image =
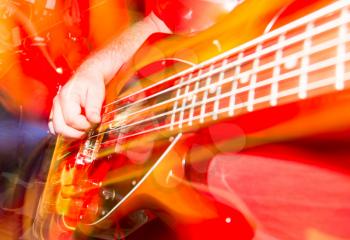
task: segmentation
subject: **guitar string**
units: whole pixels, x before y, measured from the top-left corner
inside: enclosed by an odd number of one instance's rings
[[[333,85],[334,83],[333,77],[328,79],[321,81],[323,82],[314,82],[311,86],[311,83],[308,88],[308,91],[329,85]],[[283,95],[286,96],[293,94],[297,94],[299,90],[299,89],[297,86],[296,88],[290,89]],[[269,101],[269,97],[264,97],[256,99],[257,101],[260,99],[262,99],[258,102],[265,102]],[[152,131],[159,130],[166,128],[170,125],[168,124],[167,126],[163,126],[156,129],[152,129]],[[224,109],[223,109],[218,113],[223,113],[228,111],[228,108]],[[55,204],[51,203],[53,202],[48,201],[47,204],[49,206],[54,206]],[[135,136],[137,135],[134,135],[132,136],[127,136],[123,137],[123,139]],[[84,192],[86,192],[90,189],[84,189],[84,191],[78,193],[80,194]],[[198,120],[200,116],[196,116],[194,119],[194,120]],[[205,117],[210,117],[211,115],[211,113],[207,113],[207,116]],[[238,109],[244,107],[246,107],[244,103],[241,107],[237,108]],[[112,140],[108,142],[105,142],[105,144],[111,142],[115,141],[116,140]],[[139,135],[144,133],[140,133],[136,134]],[[184,122],[187,122],[185,119]],[[147,131],[143,132],[146,133],[146,132]],[[108,148],[108,147],[109,146],[105,147]]]
[[[89,139],[91,139],[106,133],[117,131],[136,125],[141,123],[150,121],[160,117],[169,116],[174,112],[173,110],[157,115],[153,116],[150,118],[141,120],[141,121],[121,126],[117,128],[110,129],[109,131],[105,131],[95,135],[90,136]],[[271,78],[263,81],[257,82],[256,87],[257,88],[271,85],[275,81],[279,82],[299,75],[301,70],[299,69],[281,75],[277,78]],[[321,69],[332,66],[337,63],[337,59],[335,56],[334,58],[328,59],[309,66],[308,72],[314,72]],[[231,96],[231,92],[228,92],[218,97],[214,97],[210,98],[205,101],[198,102],[194,105],[197,107],[203,104],[207,104],[220,99]],[[235,91],[235,95],[242,93],[246,93],[250,91],[249,86],[243,86],[245,87],[239,88]],[[180,108],[175,112],[178,112],[192,107],[192,105],[187,105],[184,109]],[[350,53],[346,55],[345,61],[350,61]],[[267,96],[271,99],[271,94]],[[258,98],[254,100],[254,104],[256,102]],[[278,95],[277,98],[281,98]],[[317,81],[322,81],[321,79]]]
[[[155,131],[158,131],[169,127],[170,125],[171,124],[166,124],[159,127],[150,129],[133,134],[128,135],[115,139],[109,141],[101,142],[101,144],[109,145],[111,143],[132,137]],[[332,77],[318,82],[314,82],[311,84],[309,84],[308,91],[318,89],[322,87],[330,86],[334,84],[334,77]],[[283,92],[281,92],[279,97],[284,97],[289,96],[295,94],[297,94],[299,90],[299,86],[295,88],[289,89]],[[262,97],[255,99],[255,103],[261,103],[268,102],[270,99],[269,95],[264,97]],[[247,107],[247,103],[242,103],[240,104],[235,106],[235,110],[243,109]],[[229,111],[229,107],[228,107],[220,110],[219,110],[218,114],[222,114],[225,113]],[[205,114],[204,118],[211,117],[213,113],[209,112]],[[202,116],[198,115],[193,118],[193,121],[198,120]],[[189,121],[189,119],[186,119],[181,122],[185,123]],[[347,74],[347,78],[350,79],[350,74]],[[179,124],[179,120],[173,124]]]
[[[256,58],[272,52],[282,48],[287,47],[292,44],[307,39],[304,37],[305,33],[293,37],[286,40],[281,44],[279,43],[264,49],[260,52],[255,52],[252,54],[246,56],[239,61],[235,61],[229,64],[228,64],[226,68],[221,67],[216,69],[212,72],[207,73],[202,76],[199,76],[200,79],[206,77],[211,74],[212,75],[218,73],[223,70],[228,69],[237,65],[245,63]],[[212,60],[208,60],[210,61],[205,62],[178,74],[153,85],[149,86],[144,89],[110,103],[107,104],[103,107],[105,108],[113,104],[115,104],[132,96],[145,92],[146,90],[159,85],[159,84],[176,79],[179,76],[183,76],[187,73],[193,72],[201,68],[205,68],[209,64],[206,62],[216,62]],[[345,22],[341,21],[340,22],[338,18],[334,20],[322,25],[315,27],[311,33],[311,37],[323,33],[327,31],[341,26],[341,25],[349,23],[349,21]],[[147,100],[165,92],[159,92],[157,93],[137,101],[129,104],[120,108],[112,110],[111,112],[119,111],[121,109],[128,107],[133,104],[137,104],[140,102]],[[216,61],[223,60],[221,55],[231,56],[239,52],[238,49],[241,49],[241,46],[227,51],[231,54],[225,53],[218,56],[220,58]],[[180,86],[174,86],[166,90],[169,91],[176,90],[176,89],[190,82],[185,82]],[[266,38],[271,40],[276,34],[272,34],[275,32],[270,32],[272,35]],[[241,50],[254,46],[254,44],[249,44]],[[287,30],[293,30],[291,29],[287,29],[281,33],[285,34]],[[197,81],[197,78],[193,78],[191,82]],[[103,114],[110,114],[107,112]],[[250,42],[247,43],[254,42],[254,40]],[[263,44],[260,41],[259,44]]]
[[[297,70],[293,70],[295,71],[288,72],[286,76],[286,74],[282,75],[279,76],[279,80],[281,80],[295,76],[299,74]],[[158,117],[165,116],[166,113],[159,116],[154,116],[150,119],[146,120],[148,119],[143,120],[143,122],[150,121],[148,120],[156,119]],[[263,86],[262,83],[267,83],[266,85],[270,84],[268,83],[270,82],[266,82],[267,80],[263,81],[260,81],[258,87]],[[227,81],[227,80],[223,82],[223,84],[228,82],[231,81],[231,77],[229,81]],[[110,131],[106,131],[102,133],[99,133],[99,135],[109,132]],[[117,129],[111,129],[115,131],[120,130],[119,128]],[[276,81],[276,78],[274,78],[270,81]],[[92,135],[91,138],[95,137],[97,135]],[[203,104],[203,102],[198,102],[198,104]],[[135,125],[135,122],[131,124],[134,125]],[[178,110],[177,111],[177,112],[181,110],[182,109]],[[243,88],[246,89],[247,89],[247,87]],[[140,122],[139,120],[138,124]],[[243,92],[242,89],[241,91]],[[128,127],[130,126],[125,126]],[[239,88],[238,90],[240,90]],[[191,106],[190,104],[189,106]]]
[[[173,110],[162,113],[158,115],[153,116],[149,118],[134,122],[112,129],[108,131],[105,131],[100,134],[107,133],[113,131],[117,131],[130,127],[144,123],[159,118],[172,115],[179,112],[180,111],[186,110],[191,108],[195,108],[205,104],[210,103],[223,98],[232,96],[231,92],[228,92],[219,97],[213,97],[206,100],[207,101],[198,102],[193,105],[192,104],[188,105],[184,108],[179,108],[178,110],[174,111]],[[292,71],[294,72],[289,72],[287,76],[285,75],[279,75],[283,77],[279,77],[272,79],[265,80],[257,83],[256,88],[267,86],[274,82],[275,81],[282,81],[288,79],[292,77],[298,76],[299,72],[297,71]],[[235,95],[249,92],[250,90],[249,86],[244,86],[246,87],[239,88],[235,91]],[[333,64],[333,62],[327,63],[328,64],[322,64],[324,65],[318,68],[321,69],[329,66]],[[312,67],[314,67],[313,65],[311,68],[310,72],[311,71],[315,71]],[[273,96],[269,95],[270,99]],[[94,138],[96,135],[90,137]],[[275,97],[278,98],[278,95]]]
[[[114,132],[121,130],[125,128],[140,124],[144,122],[150,121],[156,119],[160,117],[168,116],[172,115],[173,111],[172,110],[158,115],[156,115],[150,118],[119,127],[120,128],[111,129],[107,131],[100,132],[97,134],[88,137],[87,140],[90,140],[97,137],[107,133]],[[158,128],[153,128],[146,131],[142,131],[136,134],[132,135],[133,136],[153,131],[162,129],[172,125],[175,126],[180,122],[178,120],[177,122],[171,123],[167,125],[163,125]],[[233,106],[229,106],[229,111],[233,109],[234,111],[245,107],[245,103],[238,105],[237,103]],[[285,78],[279,78],[277,81],[287,79],[293,77],[298,76],[299,72],[298,71],[294,71]],[[197,102],[196,107],[200,105],[209,103],[218,99],[214,97],[206,100],[206,101]],[[212,115],[212,112],[204,114],[196,115],[193,120],[200,118],[205,118]],[[261,98],[256,98],[254,101],[255,104],[259,103],[259,99],[264,99],[266,98],[271,100],[271,95],[266,96]],[[232,94],[226,93],[219,97],[219,100],[229,97]],[[284,96],[284,91],[279,93],[276,99],[280,98]],[[319,68],[327,67],[327,64],[325,64]],[[276,82],[276,80],[272,79],[271,78],[270,82]],[[350,55],[348,54],[347,62],[350,59]],[[220,110],[219,113],[225,112],[226,110],[225,108],[224,111]],[[74,145],[69,148],[73,148],[79,145]],[[122,138],[117,139],[120,140],[130,136],[127,136]],[[316,67],[313,71],[319,70]],[[332,61],[328,66],[333,64]],[[188,105],[187,108],[191,107],[191,105]],[[183,109],[178,109],[177,112],[181,110]],[[105,143],[109,141],[102,142],[100,143]],[[247,91],[248,89],[246,86],[245,88]],[[294,89],[300,89],[298,87]],[[184,120],[185,123],[188,120]],[[307,89],[310,90],[310,88]],[[321,81],[323,80],[318,80]]]
[[[221,59],[229,56],[236,52],[238,52],[249,47],[254,46],[254,44],[260,44],[264,41],[270,38],[270,39],[288,31],[296,28],[306,24],[311,21],[317,20],[317,18],[321,18],[341,10],[346,7],[350,5],[349,3],[338,1],[326,7],[316,11],[308,15],[279,28],[267,34],[265,34],[257,38],[225,52],[198,65],[198,67],[208,65]],[[176,76],[184,75],[186,73],[190,73],[195,67],[176,74]],[[126,96],[119,99],[114,102],[107,104],[106,106],[126,99],[129,96]],[[169,79],[166,79],[153,85],[154,86],[158,85],[167,81]],[[172,75],[171,79],[175,78]],[[150,86],[146,88],[153,87]],[[141,92],[142,90],[138,91]]]
[[[218,99],[222,99],[231,96],[227,94],[226,94],[222,96]],[[147,120],[148,121],[152,120],[158,117],[164,116],[167,114],[162,114],[161,116],[157,116]],[[258,98],[254,100],[254,104],[255,104],[259,103],[259,99],[261,98]],[[136,123],[134,124],[131,124],[126,126],[120,127],[122,128],[131,127],[129,126],[136,125]],[[272,97],[268,96],[265,96],[264,99],[266,98],[270,99]],[[216,100],[217,99],[213,98],[209,101],[211,102]],[[122,129],[113,129],[114,130],[110,130],[112,131],[117,131]],[[239,107],[235,106],[234,109],[238,109],[242,107]],[[196,118],[201,117],[203,117],[200,115],[196,115]],[[101,135],[107,132],[103,132],[97,135]],[[207,115],[212,115],[212,113],[208,113]],[[282,95],[277,96],[280,98]],[[186,122],[186,120],[183,121]],[[141,124],[139,123],[137,123],[137,124]],[[154,129],[157,130],[157,129],[158,128]],[[109,132],[111,132],[110,131],[106,131]],[[198,103],[201,104],[203,103]],[[142,121],[145,122],[147,121]],[[176,124],[175,122],[174,125]],[[308,90],[310,90],[309,88]],[[169,111],[168,113],[170,113]],[[152,130],[154,130],[153,128]],[[141,133],[143,133],[142,131]],[[96,137],[95,135],[94,137]]]
[[[220,73],[220,71],[216,71],[216,72],[210,75],[206,74],[203,74],[203,76],[198,78],[194,78],[179,84],[178,85],[180,86],[174,86],[172,87],[157,93],[151,96],[144,98],[140,100],[124,106],[114,111],[113,111],[103,114],[105,116],[109,114],[116,113],[116,112],[128,107],[135,106],[133,105],[139,104],[156,96],[175,90],[179,90],[182,86],[188,85],[197,81],[205,80],[205,76],[210,77],[214,76],[214,74],[216,74]],[[304,52],[304,51],[285,57],[286,60],[289,57],[297,58],[302,57],[305,55],[311,55],[319,51],[325,50],[326,48],[330,48],[340,43],[338,42],[340,41],[332,40],[325,43],[316,45],[311,48],[309,53]],[[257,69],[253,69],[243,72],[242,72],[238,75],[242,76],[244,73],[244,75],[248,75],[257,73],[257,74],[272,67],[280,66],[280,62],[273,61],[266,64],[260,65]],[[174,100],[170,99],[162,102],[166,104]],[[231,69],[233,68],[229,67],[224,69],[224,70]],[[234,65],[233,66],[237,67],[240,65]],[[207,86],[203,87],[207,89]],[[148,110],[148,108],[144,110],[144,111]],[[204,89],[199,89],[202,90]]]
[[[162,91],[134,102],[113,110],[109,112],[102,114],[105,115],[119,111],[123,109],[139,103],[150,99],[159,95],[165,93],[175,90],[185,85],[207,77],[212,76],[222,71],[224,71],[233,67],[236,67],[243,64],[260,57],[289,46],[293,44],[306,39],[303,34],[298,36],[288,39],[283,42],[266,48],[261,51],[248,55],[227,65],[223,67],[219,67],[213,70],[196,77],[188,81],[166,89]],[[316,27],[311,36],[316,36],[314,35],[320,34],[338,27],[340,27],[340,23],[338,21],[329,22],[329,27],[321,28],[325,26]],[[128,97],[134,96],[143,92],[143,91],[127,96]],[[168,81],[174,80],[172,76]],[[197,67],[194,71],[201,69]],[[149,87],[151,88],[157,85],[157,84]],[[331,24],[334,23],[334,25]]]
[[[158,103],[148,107],[146,107],[138,111],[133,112],[128,115],[123,116],[123,118],[128,118],[134,115],[149,111],[155,108],[161,107],[162,105],[166,105],[175,101],[182,100],[189,97],[188,96],[188,95],[192,95],[194,96],[199,93],[210,90],[218,84],[222,86],[223,85],[231,82],[240,79],[240,76],[234,76],[229,78],[225,78],[222,82],[218,82],[210,84],[196,90],[190,92],[186,95],[184,94],[180,95],[168,100]],[[323,45],[319,45],[316,47],[312,48],[309,52],[310,56],[314,53],[328,49],[333,47],[337,45],[338,41],[337,40],[333,40],[328,42]],[[261,71],[250,71],[249,74],[254,72],[256,73],[275,67],[275,65],[274,65],[270,63],[268,64],[263,65],[258,69]],[[101,123],[101,126],[110,124],[116,121],[115,119],[109,121]],[[303,53],[299,54],[292,55],[298,58],[302,57],[305,54]],[[259,87],[264,86],[260,84],[267,82],[266,81],[266,80],[257,83]],[[283,77],[285,75],[290,73],[289,71],[288,73],[280,74],[279,77]],[[246,89],[245,88],[245,85],[244,87],[240,88],[237,89],[238,93],[239,93],[242,88]],[[277,66],[281,65],[280,64],[279,62],[276,66]],[[270,83],[266,84],[267,85]]]

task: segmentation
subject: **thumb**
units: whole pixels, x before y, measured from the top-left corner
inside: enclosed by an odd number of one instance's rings
[[[88,89],[86,97],[85,111],[86,115],[88,121],[94,123],[99,123],[101,120],[101,110],[105,95],[105,86],[102,80],[101,82],[100,82],[96,84],[91,84]]]

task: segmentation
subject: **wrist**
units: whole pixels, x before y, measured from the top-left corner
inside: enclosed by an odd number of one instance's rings
[[[159,19],[153,12],[141,21],[135,24],[123,33],[118,36],[105,47],[96,52],[83,62],[83,64],[78,68],[84,72],[90,73],[94,76],[98,75],[98,77],[103,79],[105,84],[106,84],[112,79],[123,63],[129,60],[130,58],[147,38],[152,34],[157,32],[172,33],[161,19]]]
[[[78,70],[79,71],[86,73],[93,77],[95,79],[102,79],[106,85],[113,76],[114,76],[114,72],[110,69],[113,69],[113,61],[116,61],[116,59],[112,59],[110,55],[112,54],[108,53],[108,49],[103,49],[99,51],[98,51],[93,54],[87,59],[82,63]]]
[[[80,65],[75,74],[76,78],[79,79],[86,81],[94,81],[92,82],[98,81],[102,81],[106,84],[106,69],[101,61],[99,56],[96,54],[94,54],[87,59]]]

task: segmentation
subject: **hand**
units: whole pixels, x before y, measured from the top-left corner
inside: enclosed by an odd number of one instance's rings
[[[54,99],[50,117],[49,127],[51,134],[61,134],[66,137],[73,138],[80,138],[84,136],[87,130],[91,128],[92,125],[100,122],[101,120],[100,114],[105,95],[105,84],[103,75],[101,73],[94,71],[95,67],[88,64],[83,64],[69,81],[63,86]]]
[[[100,113],[105,94],[105,84],[111,80],[122,64],[129,60],[143,42],[152,34],[156,32],[162,32],[169,33],[170,31],[164,23],[153,13],[152,13],[144,19],[131,27],[111,41],[108,45],[91,56],[80,66],[75,74],[61,90],[54,99],[50,117],[49,126],[50,132],[54,134],[61,134],[66,137],[75,138],[81,138],[92,125],[101,122]]]

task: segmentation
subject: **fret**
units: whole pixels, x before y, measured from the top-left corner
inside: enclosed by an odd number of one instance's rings
[[[273,74],[272,79],[273,83],[271,85],[271,89],[270,98],[271,96],[270,102],[271,106],[275,106],[277,105],[278,95],[278,78],[281,72],[281,68],[280,63],[282,59],[283,53],[283,48],[278,48],[278,49],[275,55],[275,65],[273,69]],[[278,45],[282,45],[283,41],[285,40],[285,36],[283,32],[279,37],[278,40]]]
[[[228,106],[234,106],[236,100],[237,93],[242,93],[242,90],[247,91],[249,90],[248,85],[243,88],[239,88],[237,92],[236,90],[238,86],[237,80],[235,84],[231,77],[229,78],[225,79],[221,82],[226,83],[232,82],[232,92],[235,92],[236,94],[232,94],[229,96],[231,99],[231,104]],[[300,74],[300,69],[299,67],[294,70],[284,73],[277,77],[277,82],[281,82],[293,77],[297,78]],[[309,54],[321,51],[324,49],[328,49],[332,46],[337,46],[337,40],[324,44],[320,44],[313,46],[309,53]],[[132,115],[138,114],[140,112],[145,112],[150,110],[154,107],[158,107],[158,105],[164,104],[173,101],[173,102],[177,101],[178,97],[173,100],[170,99],[162,103],[157,104],[149,107],[143,108],[139,111],[132,113]],[[189,81],[179,81],[179,86],[180,84],[183,90],[185,85],[190,83],[196,85],[193,79],[203,81],[204,83],[205,79],[195,76]],[[262,86],[270,86],[276,79],[271,78],[269,81],[261,81],[257,82],[256,87],[258,88]],[[194,91],[194,93],[202,92],[204,94],[206,90],[211,88],[210,87],[215,84],[211,85],[207,83],[207,86],[202,87]],[[260,70],[273,67],[276,63],[271,62],[264,65],[260,65],[258,68],[260,72]],[[331,60],[320,64],[324,68],[331,65],[336,59],[328,59]],[[302,58],[304,52],[302,51],[292,56],[297,56],[297,59]],[[235,75],[239,75],[240,69],[238,65],[234,70],[236,71]],[[314,71],[314,67],[312,65],[307,68],[308,72]],[[172,123],[175,121],[175,117],[179,115],[172,114]],[[200,102],[204,107],[207,102],[208,101],[204,101]],[[179,103],[176,103],[174,108],[175,112]],[[239,54],[238,58],[243,56],[243,54]],[[199,103],[197,97],[195,104]],[[235,60],[234,63],[238,62],[240,60]],[[233,110],[231,110],[231,114],[233,114]],[[252,74],[254,72],[248,71]],[[180,90],[178,88],[174,90]],[[173,128],[174,124],[171,124]],[[268,65],[266,68],[265,65]],[[219,68],[222,69],[222,67]],[[207,108],[204,109],[207,110]]]
[[[221,71],[217,85],[216,94],[216,99],[214,103],[213,119],[216,120],[217,120],[218,116],[219,105],[220,101],[219,99],[222,89],[222,81],[224,80],[225,74],[225,70]],[[222,67],[225,67],[228,61],[227,59],[224,59],[222,63]]]
[[[201,107],[200,119],[200,123],[202,123],[204,122],[205,114],[206,103],[210,89],[206,89],[204,93],[202,102]],[[214,65],[211,65],[209,69],[209,74],[206,80],[206,82],[205,87],[209,87],[211,83],[211,79],[212,75],[210,74],[213,70],[214,69]]]
[[[309,53],[310,49],[312,46],[312,38],[311,40],[313,27],[313,22],[309,22],[306,27],[306,38],[304,41],[303,48],[304,54],[301,60],[301,72],[299,80],[299,90],[298,95],[300,99],[305,99],[307,96],[308,73],[308,69],[310,61],[309,57]]]
[[[323,79],[323,80],[316,82],[311,83],[307,86],[308,90],[308,91],[321,88],[328,87],[334,84],[334,83],[333,79]],[[154,128],[143,130],[143,131],[127,135],[124,136],[117,140],[121,140],[136,136],[147,133],[155,131],[159,131],[168,127],[170,125],[169,124],[165,125],[158,126]],[[297,88],[291,88],[285,91],[278,93],[280,98],[288,96],[293,96],[299,92],[299,87],[295,87]],[[260,97],[256,99],[255,98],[256,103],[269,102],[270,98],[270,96],[263,96],[265,97]],[[204,118],[209,117],[213,114],[208,112],[203,116],[198,115],[193,117],[192,121],[199,120],[202,116]],[[246,107],[244,103],[240,103],[240,104],[235,105],[234,109],[237,110],[242,109]],[[219,114],[229,111],[229,109],[228,108],[224,108],[219,110]],[[109,141],[102,143],[105,144],[110,145],[113,140]],[[186,119],[182,121],[185,123],[189,121],[189,119]],[[221,98],[227,97],[227,94],[221,96]],[[179,123],[180,122],[175,122],[175,124]],[[349,61],[350,57],[348,57]],[[292,101],[294,100],[289,100]],[[97,136],[92,136],[95,137]]]
[[[345,73],[345,68],[346,48],[346,44],[347,27],[346,25],[348,17],[348,9],[344,7],[341,11],[340,19],[340,23],[338,35],[338,41],[339,41],[337,49],[337,57],[336,70],[335,87],[338,91],[344,89]]]
[[[323,79],[323,80],[316,82],[310,83],[307,87],[308,91],[316,89],[324,88],[332,85],[334,80],[330,79]],[[299,91],[299,87],[294,87],[279,93],[279,98],[282,98],[288,96],[295,96]],[[260,103],[269,102],[270,98],[270,96],[265,96],[255,99],[256,103]],[[235,110],[240,110],[246,108],[245,103],[240,103],[234,106]],[[228,111],[228,108],[222,108],[224,109],[219,109],[219,114],[224,113]],[[210,117],[212,113],[207,112],[204,117]],[[193,120],[195,120],[199,118],[201,116],[195,116]],[[227,94],[221,96],[221,98],[223,98],[227,97]],[[184,120],[184,122],[188,121],[189,120]],[[289,102],[293,101],[294,100],[290,100]]]
[[[280,48],[284,48],[303,40],[305,38],[304,34],[300,34],[296,36],[285,40],[283,44],[268,46],[270,47],[265,48],[260,52],[256,52],[250,55],[244,57],[239,61],[235,61],[227,65],[227,68],[234,67],[249,61],[250,60],[260,57],[266,54],[272,54]],[[325,24],[321,26],[313,28],[311,35],[314,36],[318,35],[327,31],[335,28],[339,26],[339,22],[332,21]],[[291,64],[293,65],[289,68],[293,68],[298,59],[300,54],[295,54],[299,56],[291,56],[292,61],[286,61],[285,65]],[[228,53],[232,54],[243,50],[248,46],[242,46],[237,49],[232,50],[224,54],[224,56],[229,56]],[[261,39],[257,39],[260,43],[264,39],[269,39],[276,35],[276,32],[272,32],[275,34],[269,34],[263,35]],[[190,72],[188,70],[178,75],[172,76],[167,79],[163,80],[162,82],[172,81],[175,77],[179,77],[184,74]],[[160,92],[142,99],[146,100],[155,97],[168,90],[160,91]],[[111,105],[115,105],[124,100],[124,97],[114,102],[106,105],[105,108]],[[210,74],[214,74],[222,71],[221,67],[213,70]],[[264,67],[259,69],[262,70],[271,67],[268,63]],[[204,78],[208,77],[209,73],[205,73],[200,77]],[[135,95],[148,89],[148,86],[146,89],[140,90],[133,95]],[[283,27],[278,33],[287,31]],[[169,89],[176,91],[175,86]],[[180,87],[185,84],[179,84],[176,88]],[[214,60],[210,60],[210,63],[208,60],[208,66]],[[246,44],[248,45],[254,44],[250,42]],[[196,78],[193,78],[192,81],[196,81]],[[294,29],[289,27],[286,29]],[[190,71],[193,71],[192,67]],[[201,64],[202,66],[206,64]]]
[[[182,106],[180,111],[179,124],[179,128],[181,129],[183,125],[184,116],[185,112],[186,104],[190,86],[190,83],[192,78],[192,74],[191,72],[188,78],[187,83],[187,84],[185,88],[185,91],[182,98]]]
[[[180,75],[187,76],[200,68],[207,70],[210,65],[210,71],[206,71],[200,76],[191,76],[188,81],[180,81],[177,87],[172,86],[141,100],[148,99],[170,92],[174,94],[177,90],[176,98],[166,100],[153,106],[149,106],[129,115],[136,115],[151,110],[163,104],[170,104],[169,112],[171,129],[178,124],[182,126],[187,121],[191,125],[197,118],[202,122],[208,117],[218,116],[224,110],[219,99],[230,98],[230,105],[226,108],[231,116],[239,109],[249,108],[251,109],[260,107],[257,103],[265,102],[275,106],[279,102],[284,101],[283,97],[293,95],[293,101],[300,97],[307,96],[309,89],[316,89],[326,86],[334,86],[338,89],[344,88],[345,68],[345,62],[350,60],[350,54],[346,54],[348,41],[348,35],[347,28],[342,25],[349,22],[348,14],[345,9],[341,15],[344,22],[341,26],[339,22],[331,21],[307,24],[292,25],[295,30],[295,26],[303,26],[298,28],[295,35],[289,36],[291,28],[278,30],[277,44],[266,46],[260,52],[256,41],[234,50],[232,56],[239,54],[238,59],[229,63],[225,66],[219,66],[214,69],[214,63],[218,63],[223,57],[200,64],[198,68],[192,68],[170,79],[175,81]],[[321,43],[317,44],[316,37],[329,30],[339,34],[329,41],[321,38]],[[316,61],[315,53],[331,48],[336,49],[337,55],[331,57],[322,55]],[[336,81],[334,74],[330,77],[322,76],[322,71],[334,71],[336,66],[337,70]],[[261,97],[258,87],[266,86],[268,94]],[[263,71],[270,69],[271,76],[266,80],[262,77]],[[269,54],[273,59],[265,64],[263,56]],[[290,54],[286,54],[288,50],[293,45],[298,48]],[[218,77],[221,89],[216,88],[214,83]],[[242,93],[250,93],[247,100],[241,98]],[[229,76],[228,68],[236,72],[233,77]],[[226,88],[222,83],[229,83],[231,89],[226,92]],[[146,122],[145,118],[138,122],[133,122],[133,125]],[[315,72],[320,72],[320,78],[313,77]],[[211,101],[210,107],[215,106],[213,111],[209,110],[208,106]],[[163,112],[159,117],[167,116],[167,112]],[[264,43],[261,39],[269,38],[265,37],[258,40]],[[254,77],[255,81],[248,82]],[[201,110],[198,115],[196,109]],[[223,70],[225,74],[220,77]],[[212,97],[209,93],[217,95]],[[282,61],[284,56],[287,61]],[[273,33],[270,37],[277,34]],[[196,81],[200,82],[199,86]],[[195,95],[199,92],[202,94]],[[245,86],[242,82],[246,82]],[[180,112],[180,116],[176,112]]]
[[[230,96],[229,109],[228,114],[229,112],[229,116],[233,116],[234,114],[236,98],[236,92],[238,84],[238,83],[237,79],[233,78],[231,92]]]
[[[253,62],[253,67],[252,65],[253,73],[250,79],[250,82],[248,96],[247,109],[249,112],[253,111],[254,107],[255,90],[256,86],[257,78],[257,72],[258,74],[257,68],[259,67],[260,61],[260,57],[257,57]],[[262,45],[260,42],[256,48],[256,52],[260,52],[262,49]]]
[[[238,76],[240,73],[241,69],[239,63],[237,66],[236,64],[235,72],[233,78],[231,91],[229,107],[229,116],[233,116],[234,114],[236,98],[236,92],[238,85]],[[243,52],[240,52],[236,61],[239,62],[240,62],[243,57]]]
[[[195,83],[194,92],[193,90],[194,94],[194,96],[193,94],[191,101],[192,99],[190,111],[189,122],[188,121],[189,126],[192,126],[193,122],[193,119],[194,113],[197,97],[197,93],[199,86],[199,82],[202,71],[202,69],[201,68],[198,72],[197,77],[198,75],[198,77]]]
[[[334,85],[334,77],[326,78],[308,84],[307,89],[308,91]],[[321,63],[314,64],[310,66],[309,71],[317,71],[330,66],[334,66],[335,58],[333,58]],[[294,97],[299,92],[299,88],[297,85],[296,87],[287,89],[278,93],[278,98],[282,98],[288,96]],[[286,79],[293,76],[297,76],[300,74],[298,70],[296,70],[292,73],[288,73],[288,76],[280,75],[279,80]],[[255,103],[269,102],[271,96],[266,96],[262,97],[255,98]],[[242,102],[234,105],[234,110],[242,109],[246,107],[246,103]],[[213,114],[209,112],[203,116],[199,115],[193,117],[192,121],[196,120],[202,117],[205,118]],[[272,78],[263,82],[258,82],[257,85],[270,85],[272,82]],[[118,128],[111,130],[114,131],[119,131],[126,128],[130,127],[131,125],[125,125]],[[229,97],[231,93],[227,92],[219,97],[222,99]],[[248,91],[250,89],[247,87],[237,90],[236,92]],[[219,110],[219,113],[223,113],[229,110],[227,106],[227,108]],[[171,111],[159,115],[159,117],[163,117],[164,115],[171,114]],[[215,98],[211,98],[206,101],[206,103],[215,101]],[[167,125],[163,125],[156,129],[161,129],[170,125],[168,123]],[[350,54],[347,54],[345,60],[348,61],[350,60]],[[144,119],[138,123],[132,123],[132,125],[137,124],[147,121],[147,119]],[[203,103],[197,101],[196,105],[199,106]],[[182,123],[186,123],[189,120],[187,119],[181,121]],[[147,130],[142,132],[142,133],[149,132],[153,130],[151,129]],[[288,102],[293,101],[298,99],[289,99]],[[129,136],[135,136],[141,133],[137,133]],[[180,122],[174,122],[175,125]],[[182,110],[181,108],[176,111]]]
[[[273,54],[280,48],[284,48],[301,41],[305,38],[305,34],[301,34],[294,37],[286,39],[283,44],[277,45],[273,45],[263,49],[259,52],[256,52],[250,55],[245,56],[239,61],[234,61],[231,63],[227,64],[226,68],[234,67],[240,64],[243,64],[253,59],[258,58],[266,54]],[[329,22],[321,26],[313,28],[311,35],[315,36],[324,32],[328,30],[333,29],[339,26],[339,23],[335,22]],[[288,57],[288,61],[285,61],[286,68],[294,68],[298,62],[298,59],[304,54],[299,52],[294,55]],[[274,66],[274,64],[266,64],[263,66],[258,66],[261,71]],[[212,75],[218,73],[224,69],[220,68],[222,67],[214,69],[210,74]],[[205,78],[209,76],[208,72],[202,74],[201,78]],[[157,96],[164,92],[160,92],[149,97],[146,97],[146,99]],[[197,76],[191,80],[193,82],[197,80]],[[174,78],[163,80],[165,82]],[[253,73],[249,70],[249,74]],[[183,86],[184,84],[179,85]]]
[[[174,103],[173,109],[172,112],[170,126],[170,130],[173,130],[174,128],[174,124],[177,110],[179,98],[181,92],[181,88],[180,86],[177,90],[176,95],[176,99],[177,99]],[[182,84],[184,79],[184,77],[181,77],[179,83],[180,84]]]

